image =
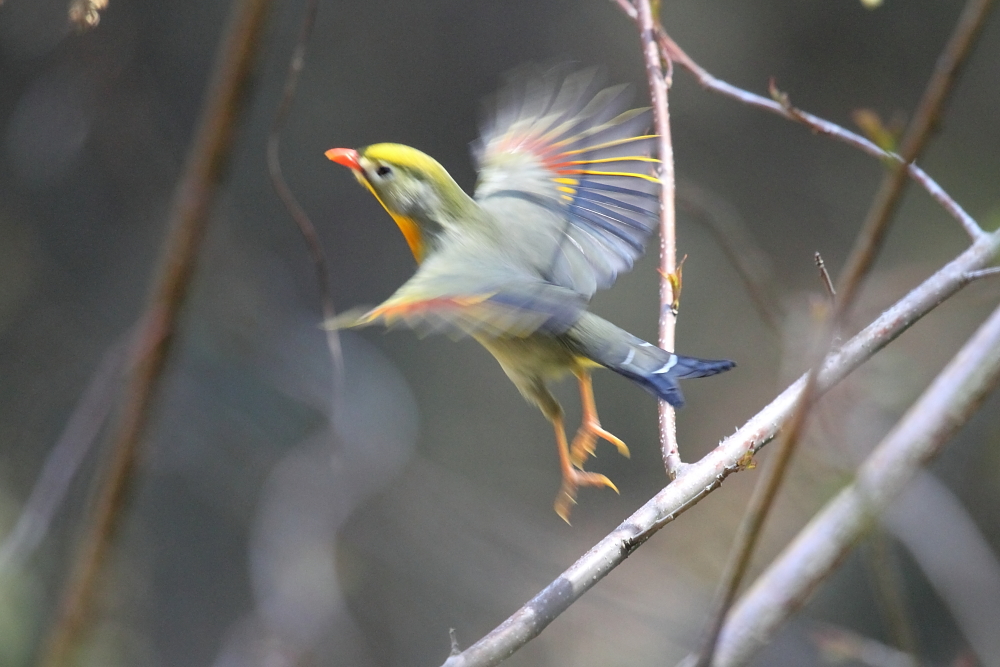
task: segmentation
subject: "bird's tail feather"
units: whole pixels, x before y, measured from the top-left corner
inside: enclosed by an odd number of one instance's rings
[[[728,360],[708,360],[678,355],[651,344],[590,313],[586,313],[567,333],[585,356],[599,364],[633,381],[654,395],[676,407],[684,405],[684,398],[676,380],[710,376],[730,370],[737,364]]]
[[[659,398],[678,408],[684,406],[684,398],[676,379],[706,377],[727,371],[736,366],[734,362],[727,360],[707,360],[673,354],[652,346],[655,351],[662,353],[662,363],[654,370],[643,369],[632,363],[624,364],[604,363],[606,367],[631,380]]]

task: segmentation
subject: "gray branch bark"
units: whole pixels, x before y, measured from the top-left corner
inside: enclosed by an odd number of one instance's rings
[[[745,664],[805,602],[820,583],[828,577],[858,540],[927,462],[932,459],[1000,381],[1000,308],[996,309],[858,470],[855,482],[843,489],[809,524],[757,580],[732,610],[722,633],[714,663],[715,667],[734,667]],[[997,655],[979,655],[984,664],[996,664]]]
[[[708,455],[685,468],[684,472],[596,545],[554,581],[503,623],[471,647],[447,660],[443,667],[463,667],[496,665],[540,633],[546,626],[661,528],[719,486],[728,475],[741,469],[748,455],[760,449],[776,435],[793,411],[805,384],[802,376],[734,434],[724,440]],[[836,384],[931,310],[971,281],[969,274],[988,265],[1000,250],[1000,231],[981,236],[973,245],[913,290],[863,330],[827,357],[817,378],[817,392],[823,393]],[[732,653],[734,645],[723,637],[727,650]]]

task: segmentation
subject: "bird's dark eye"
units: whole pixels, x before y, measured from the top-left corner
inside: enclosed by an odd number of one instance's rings
[[[392,173],[392,169],[389,167],[384,165],[380,165],[376,170],[376,174],[381,177],[384,177]]]

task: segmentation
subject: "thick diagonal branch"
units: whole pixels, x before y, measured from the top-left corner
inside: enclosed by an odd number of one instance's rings
[[[735,537],[733,547],[722,578],[716,607],[708,622],[705,643],[698,665],[704,667],[710,666],[722,625],[750,563],[766,519],[787,473],[793,456],[802,438],[816,397],[815,369],[825,356],[860,291],[861,285],[878,255],[908,181],[905,166],[916,160],[927,143],[935,122],[939,117],[958,70],[970,52],[993,0],[969,0],[941,56],[922,97],[915,117],[907,128],[902,144],[902,164],[894,166],[884,178],[856,238],[838,287],[832,314],[820,325],[814,345],[814,359],[801,400],[783,432],[774,454],[757,483]]]
[[[832,574],[847,553],[870,527],[872,522],[900,493],[921,467],[932,459],[1000,381],[1000,311],[998,307],[860,467],[855,482],[844,489],[822,510],[757,580],[731,612],[721,636],[714,664],[718,667],[735,667],[746,663],[805,602],[820,583]]]
[[[444,667],[463,667],[496,665],[540,633],[552,621],[656,532],[718,487],[728,475],[741,469],[748,453],[753,453],[772,440],[793,412],[805,384],[804,376],[789,387],[735,433],[698,462],[688,465],[684,473],[650,500],[518,611],[477,643],[445,662]],[[1000,250],[1000,231],[984,237],[913,290],[828,358],[817,376],[817,391],[823,394],[926,314],[970,282],[969,273],[989,265]]]

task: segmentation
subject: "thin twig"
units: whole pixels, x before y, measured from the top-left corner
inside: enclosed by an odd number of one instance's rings
[[[828,296],[831,301],[835,301],[837,294],[831,278],[826,268],[825,263],[820,252],[814,252],[814,261],[819,271],[820,277]]]
[[[663,30],[657,32],[657,39],[663,54],[692,73],[703,87],[751,106],[765,110],[806,126],[816,133],[828,136],[860,150],[878,159],[904,165],[908,175],[917,182],[953,217],[958,221],[971,239],[975,241],[986,233],[970,215],[935,181],[919,167],[906,161],[896,153],[886,151],[867,139],[840,126],[786,104],[746,91],[714,77],[687,55]]]
[[[818,585],[832,573],[861,536],[870,528],[873,518],[883,511],[920,469],[936,456],[952,436],[1000,381],[1000,308],[997,308],[860,467],[854,483],[844,489],[816,515],[799,535],[756,581],[732,611],[720,640],[715,666],[734,667],[744,664],[773,637],[778,628],[801,607]]]
[[[324,321],[332,321],[336,316],[330,285],[329,264],[315,227],[284,179],[280,162],[280,134],[291,108],[301,73],[304,67],[308,45],[315,23],[318,7],[318,0],[307,0],[301,27],[289,64],[281,100],[270,129],[267,141],[267,162],[269,175],[273,186],[306,242],[315,269],[317,285]],[[332,416],[335,420],[342,412],[344,365],[342,348],[338,329],[326,327],[325,334],[333,366]]]
[[[980,270],[971,272],[967,275],[967,278],[970,282],[976,280],[1000,275],[1000,267],[991,267]]]
[[[802,377],[778,396],[734,434],[724,440],[701,460],[686,467],[685,472],[645,504],[518,611],[477,643],[445,662],[445,667],[464,667],[496,665],[540,633],[553,620],[660,529],[718,487],[727,476],[742,469],[747,457],[771,441],[791,415],[802,394],[806,379]],[[991,263],[1000,249],[1000,231],[985,236],[917,287],[827,358],[816,380],[818,394],[827,391],[917,321],[968,283],[966,275]]]
[[[206,98],[187,162],[175,192],[163,253],[142,323],[140,351],[126,389],[125,401],[111,451],[105,480],[100,488],[90,524],[83,538],[40,663],[48,667],[63,667],[86,619],[91,618],[92,590],[125,505],[139,449],[176,327],[177,318],[186,295],[214,199],[230,157],[235,128],[245,107],[244,100],[255,56],[261,44],[260,35],[271,3],[267,0],[241,0],[235,3],[207,89]]]
[[[822,323],[814,344],[814,358],[800,402],[784,430],[776,450],[757,483],[733,542],[733,547],[722,578],[717,603],[707,624],[706,638],[697,664],[701,667],[711,665],[716,645],[728,612],[752,558],[761,532],[808,422],[808,417],[817,397],[816,384],[817,371],[846,315],[853,304],[862,284],[879,252],[906,182],[906,174],[902,165],[897,165],[885,178],[859,232],[840,283],[832,314]],[[993,0],[969,0],[918,105],[918,112],[904,134],[902,156],[904,165],[914,162],[924,147],[943,106],[957,70],[967,55]],[[772,95],[787,108],[791,108],[786,99],[772,90]]]
[[[660,286],[659,347],[666,350],[674,350],[676,320],[674,288],[670,280],[677,270],[676,253],[676,221],[674,164],[667,91],[667,87],[654,34],[654,20],[649,0],[637,0],[638,25],[654,114],[654,122],[658,145],[660,191]],[[674,408],[667,401],[659,400],[658,407],[660,442],[664,464],[669,478],[674,479],[681,471],[683,464],[678,450],[676,434],[676,416]]]

